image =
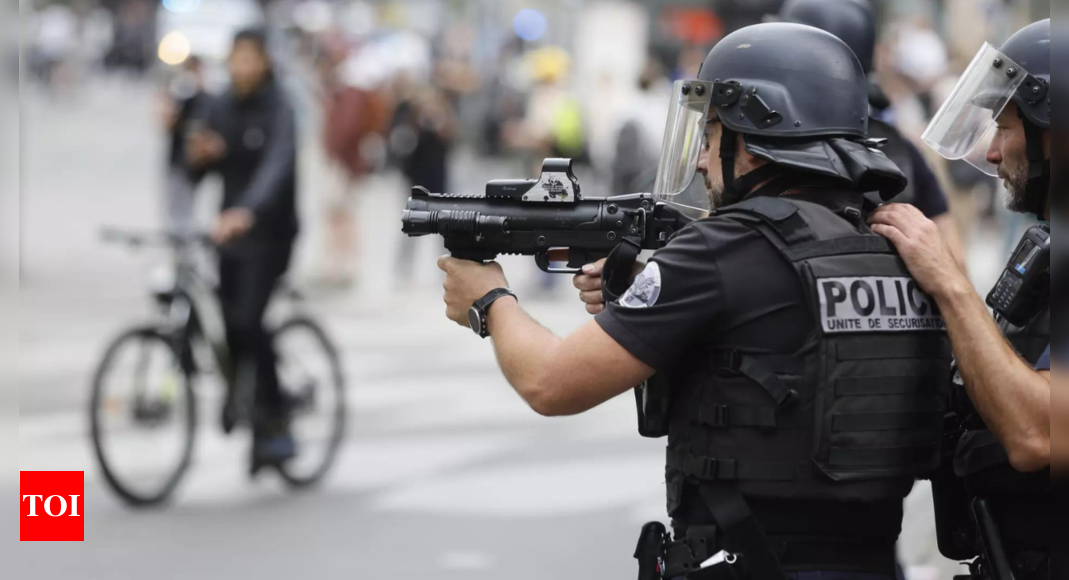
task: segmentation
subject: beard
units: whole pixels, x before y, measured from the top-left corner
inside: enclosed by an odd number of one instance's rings
[[[709,199],[711,211],[715,211],[723,207],[724,202],[723,198],[725,193],[722,184],[714,184],[708,174],[703,174],[703,180]]]
[[[1030,192],[1028,187],[1029,183],[1027,163],[1022,170],[1001,172],[1007,192],[1006,208],[1015,213],[1034,213],[1041,214],[1045,208],[1048,193],[1044,191]]]

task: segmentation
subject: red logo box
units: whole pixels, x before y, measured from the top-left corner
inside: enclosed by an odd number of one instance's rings
[[[84,472],[75,472],[20,472],[20,541],[84,541]]]

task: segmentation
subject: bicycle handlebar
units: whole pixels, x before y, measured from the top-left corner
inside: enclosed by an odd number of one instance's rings
[[[204,233],[188,233],[172,231],[166,232],[137,232],[107,227],[101,230],[101,238],[104,242],[121,244],[136,248],[148,246],[179,248],[196,245],[201,245],[211,248],[216,247],[210,236]]]

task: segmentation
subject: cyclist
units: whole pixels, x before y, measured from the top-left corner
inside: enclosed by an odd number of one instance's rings
[[[290,434],[285,400],[281,392],[276,365],[277,359],[271,335],[265,328],[263,318],[275,286],[287,270],[298,229],[296,206],[296,129],[294,112],[276,81],[264,31],[248,30],[237,33],[229,60],[232,85],[228,91],[201,108],[187,142],[186,159],[195,170],[220,174],[224,185],[222,210],[212,235],[214,242],[227,248],[220,255],[220,293],[227,325],[227,339],[233,360],[232,377],[247,381],[245,371],[251,369],[256,385],[256,410],[254,417],[253,470],[292,458],[297,450]],[[233,401],[228,400],[223,416],[224,428],[229,431],[234,425]]]

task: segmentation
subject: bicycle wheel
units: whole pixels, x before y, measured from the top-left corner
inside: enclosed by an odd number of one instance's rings
[[[300,488],[315,485],[327,474],[334,461],[344,436],[346,419],[345,382],[338,353],[323,329],[311,319],[299,317],[287,321],[275,331],[274,338],[279,361],[279,377],[284,394],[289,404],[291,428],[297,447],[298,456],[278,466],[281,476],[291,487]]]
[[[137,328],[124,333],[110,345],[97,370],[93,381],[90,414],[91,433],[95,454],[106,481],[124,502],[137,508],[160,504],[169,498],[187,471],[190,464],[195,440],[196,406],[190,375],[181,362],[181,358],[170,338],[155,328]]]

